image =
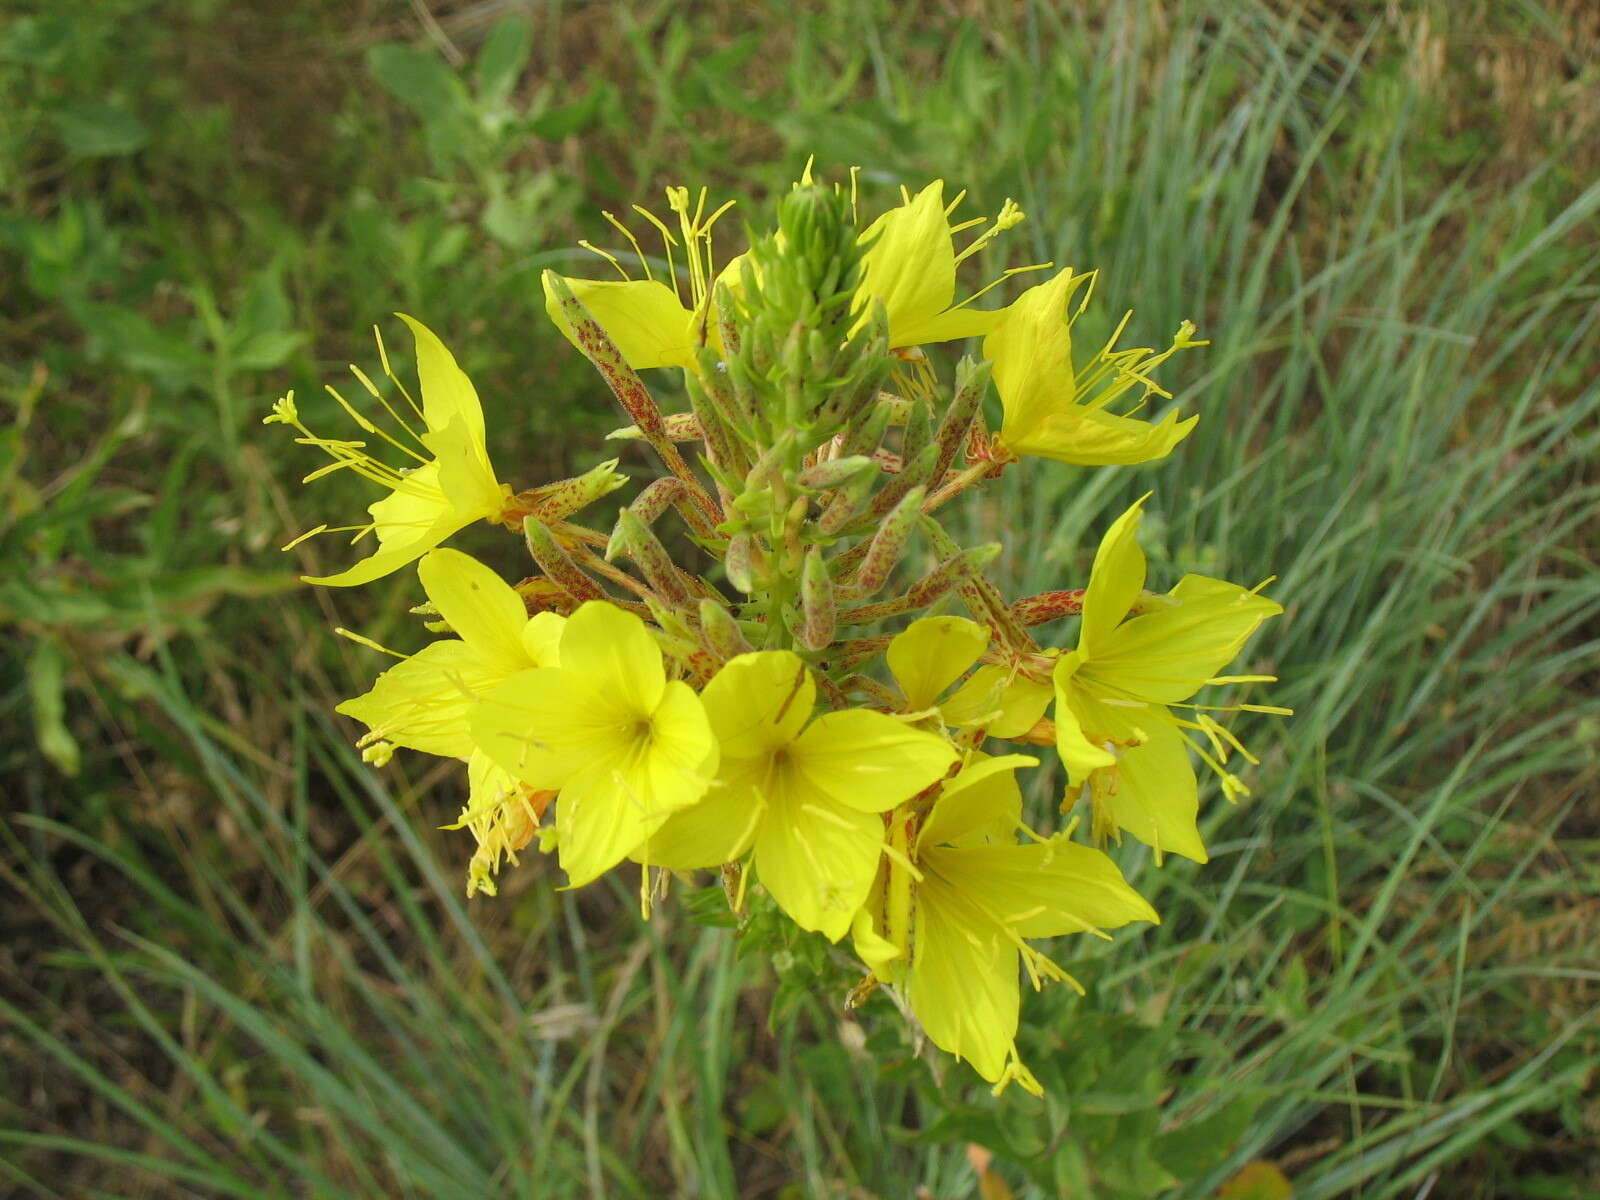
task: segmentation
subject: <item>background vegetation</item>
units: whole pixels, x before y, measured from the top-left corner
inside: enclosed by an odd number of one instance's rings
[[[9,0],[0,29],[0,835],[0,1188],[23,1197],[1282,1196],[1270,1159],[1302,1197],[1582,1197],[1600,1189],[1596,962],[1600,415],[1600,16],[1585,0],[1113,3],[839,0],[810,5],[222,0]],[[497,463],[520,486],[606,456],[613,415],[599,383],[543,319],[537,272],[579,266],[578,237],[605,238],[599,215],[684,181],[751,198],[755,220],[811,153],[829,174],[861,163],[871,204],[942,175],[991,212],[1012,195],[1032,218],[983,269],[1041,260],[1102,267],[1100,322],[1136,307],[1131,336],[1148,344],[1193,316],[1214,345],[1175,365],[1200,430],[1159,468],[1110,472],[1023,470],[992,488],[974,520],[1005,531],[1015,593],[1080,581],[1103,524],[1133,495],[1156,488],[1146,539],[1158,584],[1189,568],[1253,579],[1271,571],[1288,612],[1250,651],[1298,716],[1244,730],[1263,760],[1244,805],[1208,798],[1212,865],[1122,859],[1167,917],[1159,930],[1055,948],[1090,991],[1026,997],[1027,1046],[1052,1096],[1000,1100],[913,1055],[884,999],[847,1018],[835,991],[776,983],[683,904],[644,926],[622,890],[556,891],[552,864],[528,860],[494,899],[463,900],[455,773],[413,760],[372,772],[330,710],[380,665],[327,629],[338,623],[407,644],[408,581],[337,595],[301,589],[294,575],[338,561],[336,546],[277,553],[288,534],[366,503],[336,480],[302,492],[307,456],[256,421],[285,387],[309,399],[349,361],[372,365],[368,328],[395,308],[421,315],[457,350],[492,412]],[[814,943],[798,944],[793,978],[827,970]]]

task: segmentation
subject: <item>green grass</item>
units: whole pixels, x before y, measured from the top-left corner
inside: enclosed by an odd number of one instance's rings
[[[22,1196],[975,1196],[966,1143],[987,1145],[1017,1195],[1211,1196],[1248,1160],[1278,1161],[1302,1197],[1586,1197],[1597,1187],[1600,974],[1592,962],[1600,702],[1597,698],[1600,204],[1582,99],[1596,81],[1564,8],[1417,6],[1389,24],[1381,7],[1114,4],[1081,21],[1053,5],[985,6],[973,20],[862,2],[807,12],[591,4],[537,8],[521,71],[506,6],[442,6],[431,34],[405,5],[303,6],[260,16],[209,4],[116,1],[64,26],[44,6],[0,33],[0,332],[0,388],[13,422],[0,441],[0,701],[6,934],[0,963],[0,1177]],[[1296,716],[1244,723],[1255,796],[1236,807],[1207,796],[1209,866],[1120,857],[1166,918],[1159,929],[1056,951],[1090,991],[1025,996],[1026,1046],[1052,1097],[991,1099],[963,1075],[913,1058],[886,999],[845,1018],[837,991],[782,992],[793,1020],[768,1030],[776,977],[677,902],[645,925],[623,884],[557,893],[552,868],[529,860],[494,900],[461,900],[462,836],[434,831],[454,811],[456,780],[415,760],[373,773],[329,710],[376,668],[326,627],[347,623],[385,640],[414,598],[403,584],[358,596],[297,591],[276,544],[361,500],[293,484],[308,465],[254,423],[272,397],[373,359],[363,329],[399,307],[446,336],[501,419],[494,452],[522,484],[597,460],[615,423],[600,385],[545,327],[536,279],[611,209],[679,179],[767,199],[813,151],[830,171],[861,162],[871,201],[941,174],[990,211],[1014,195],[1031,216],[985,269],[1047,259],[1102,269],[1084,340],[1134,306],[1131,340],[1155,345],[1185,316],[1213,340],[1171,373],[1200,429],[1160,467],[1095,473],[1027,463],[988,489],[971,528],[1009,542],[1001,570],[1013,595],[1081,583],[1097,536],[1124,503],[1154,487],[1145,539],[1157,587],[1192,569],[1272,584],[1288,611],[1247,652]],[[1474,71],[1481,39],[1532,70],[1526,94]]]

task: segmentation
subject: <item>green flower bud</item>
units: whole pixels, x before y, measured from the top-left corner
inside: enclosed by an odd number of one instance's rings
[[[831,643],[836,628],[834,598],[834,586],[820,548],[812,547],[807,553],[802,570],[801,583],[801,620],[795,631],[797,639],[804,648],[813,651],[823,650]]]
[[[920,486],[911,489],[888,515],[874,535],[854,581],[855,590],[862,595],[870,595],[881,589],[900,560],[908,544],[911,532],[916,526],[921,515],[921,506],[927,491]]]

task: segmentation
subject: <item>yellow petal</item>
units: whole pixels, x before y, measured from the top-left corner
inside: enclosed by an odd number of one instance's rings
[[[753,760],[724,757],[720,772],[702,800],[671,814],[635,855],[642,862],[677,870],[714,867],[738,859],[749,849],[766,809],[766,801],[757,784],[758,772],[751,769]]]
[[[981,906],[1024,938],[1039,938],[1115,928],[1137,920],[1160,922],[1155,909],[1127,883],[1115,862],[1102,852],[1058,836],[1042,843],[939,848],[928,853],[924,867],[950,886],[965,889]]]
[[[445,508],[429,524],[407,529],[404,537],[394,534],[372,554],[344,570],[331,575],[304,578],[306,582],[326,586],[356,586],[378,579],[412,563],[472,521],[472,517],[463,518],[452,509]],[[375,515],[383,502],[369,510]]]
[[[556,613],[547,611],[538,613],[527,619],[521,631],[520,638],[523,651],[532,666],[560,666],[559,647],[567,619]]]
[[[899,966],[904,957],[904,950],[880,935],[870,902],[858,910],[852,921],[850,930],[854,947],[858,957],[878,979],[891,983],[896,982]]]
[[[892,334],[894,346],[920,346],[986,335],[998,327],[1005,315],[1006,309],[989,310],[963,307],[949,309],[923,320],[903,322],[901,327]]]
[[[970,905],[957,890],[931,879],[919,887],[914,926],[913,955],[906,997],[928,1036],[937,1046],[968,1062],[985,1080],[999,1081],[1016,1034],[1020,1002],[1018,952],[986,914]]]
[[[1053,687],[1047,683],[1040,683],[999,666],[980,666],[967,681],[940,706],[944,722],[953,727],[982,726],[990,737],[1015,738],[1029,731],[1045,713],[1053,696]]]
[[[1135,730],[1146,739],[1141,744],[1119,752],[1115,765],[1090,783],[1096,806],[1101,806],[1117,827],[1163,854],[1172,852],[1202,863],[1209,859],[1197,827],[1198,799],[1196,779],[1185,739],[1179,729],[1159,718],[1159,714],[1125,710],[1130,714],[1123,725],[1106,731],[1113,735],[1130,736]]]
[[[1072,362],[1070,330],[1066,312],[1069,302],[1090,278],[1085,274],[1075,275],[1068,267],[1046,282],[1025,290],[1005,311],[1003,318],[985,340],[982,354],[993,363],[993,378],[1004,409],[1000,438],[1013,447],[1030,437],[1049,415],[1069,407],[1076,393],[1076,380]]]
[[[1021,767],[1038,765],[1039,759],[1024,755],[989,756],[979,755],[956,776],[945,783],[918,836],[918,849],[962,842],[968,839],[1011,838],[1021,822],[1021,795],[1014,774]]]
[[[1091,570],[1090,579],[1083,598],[1079,648],[1085,659],[1093,659],[1106,644],[1114,628],[1122,621],[1142,592],[1146,577],[1146,560],[1137,538],[1144,503],[1148,493],[1120,515],[1101,540]]]
[[[629,366],[637,370],[667,366],[690,367],[694,357],[694,314],[682,304],[675,290],[656,280],[602,281],[563,277],[583,306],[606,333]],[[547,314],[573,345],[583,351],[547,279],[544,284]]]
[[[442,430],[456,419],[460,419],[477,445],[485,444],[484,419],[480,402],[474,387],[453,356],[436,335],[419,321],[405,314],[397,314],[408,326],[414,336],[424,418],[430,430]]]
[[[471,738],[479,749],[519,781],[540,788],[556,788],[590,760],[590,742],[607,737],[622,717],[609,707],[599,707],[592,691],[578,678],[558,668],[526,669],[485,690],[469,715]]]
[[[810,718],[815,704],[815,684],[805,663],[791,651],[757,651],[732,658],[703,690],[702,698],[724,755],[731,757],[755,757],[792,742]]]
[[[1264,620],[1283,611],[1276,602],[1224,581],[1189,576],[1171,595],[1181,601],[1177,607],[1148,613],[1127,621],[1110,634],[1084,669],[1086,677],[1134,697],[1168,704],[1185,701],[1237,655],[1247,639]]]
[[[591,601],[582,605],[566,622],[560,646],[561,668],[571,671],[596,692],[612,699],[620,710],[647,716],[660,704],[666,679],[660,649],[639,617],[604,601]]]
[[[1070,787],[1079,788],[1094,769],[1113,765],[1116,756],[1102,746],[1093,744],[1087,737],[1073,704],[1079,697],[1080,685],[1074,680],[1081,661],[1077,651],[1061,656],[1053,672],[1055,699],[1055,726],[1057,751],[1068,771]]]
[[[883,821],[874,814],[839,805],[803,784],[799,786],[779,786],[768,792],[768,807],[755,837],[754,852],[756,875],[777,903],[801,928],[818,931],[835,942],[847,932],[873,881],[882,843]]]
[[[941,737],[909,727],[884,714],[852,708],[822,715],[793,744],[789,754],[796,770],[820,793],[846,808],[868,813],[886,811],[940,779],[957,757],[954,748]]]
[[[676,811],[689,807],[703,798],[717,765],[716,746],[700,698],[682,681],[666,683],[661,700],[643,736],[611,741],[585,734],[588,753],[583,764],[565,781],[556,805],[559,859],[574,887],[585,884],[636,851]]]
[[[444,757],[469,758],[475,745],[469,731],[469,718],[477,697],[504,681],[507,672],[483,661],[467,644],[450,639],[433,643],[379,675],[368,692],[339,704],[336,711],[365,723],[374,734],[397,745]]]
[[[526,608],[517,593],[488,567],[460,551],[439,548],[426,555],[419,564],[418,573],[426,593],[450,628],[487,663],[504,666],[508,672],[537,664],[529,661],[523,648],[522,631],[527,622]]]
[[[1041,457],[1076,465],[1132,465],[1162,459],[1191,432],[1199,419],[1196,414],[1180,421],[1176,410],[1170,411],[1156,424],[1078,405],[1042,415],[1026,432],[1002,432],[1002,440],[1015,454]]]
[[[932,707],[940,694],[970,668],[988,646],[990,634],[987,628],[964,618],[946,616],[918,620],[891,640],[887,652],[888,667],[901,688],[907,703],[907,711],[916,712]]]
[[[500,484],[490,464],[486,449],[481,440],[476,439],[463,418],[455,417],[442,429],[423,434],[420,441],[434,454],[438,469],[437,481],[440,492],[459,513],[468,514],[474,519],[493,517],[503,509],[510,490]]]
[[[859,237],[866,249],[862,261],[862,278],[858,293],[858,305],[864,309],[875,299],[882,301],[888,314],[891,348],[920,344],[906,339],[922,326],[948,309],[954,299],[955,261],[949,224],[944,209],[942,180],[935,180],[908,202],[881,215]]]

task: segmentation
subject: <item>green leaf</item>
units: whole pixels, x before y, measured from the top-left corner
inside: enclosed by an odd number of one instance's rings
[[[1222,1163],[1249,1127],[1261,1102],[1259,1096],[1239,1096],[1208,1116],[1188,1122],[1156,1138],[1153,1143],[1154,1158],[1180,1179],[1192,1179],[1213,1169]]]
[[[546,140],[558,140],[580,132],[595,121],[607,92],[604,87],[595,87],[584,97],[571,103],[550,108],[541,113],[530,121],[529,128],[537,136]]]
[[[532,34],[530,23],[524,18],[508,17],[497,23],[486,38],[478,54],[475,65],[480,102],[497,105],[503,102],[512,90],[526,65],[531,52]]]
[[[267,371],[280,367],[305,340],[305,334],[295,331],[272,331],[258,334],[250,338],[235,351],[231,364],[237,369],[248,371]]]
[[[239,342],[247,341],[258,334],[284,331],[293,327],[292,309],[283,285],[281,267],[275,263],[255,273],[247,286],[234,318],[235,331]]]
[[[135,310],[107,304],[85,303],[74,306],[74,314],[92,338],[93,348],[98,355],[112,360],[132,371],[191,382],[203,376],[206,364],[204,357],[187,338],[158,328]]]
[[[469,112],[468,96],[460,80],[436,55],[400,44],[388,43],[370,47],[366,56],[369,69],[381,85],[396,99],[410,108],[428,124],[456,119]]]
[[[69,777],[78,775],[81,763],[80,749],[64,723],[65,705],[64,699],[66,658],[61,646],[53,639],[46,638],[38,642],[30,659],[28,677],[36,739],[42,753],[56,768]]]
[[[63,105],[51,115],[63,143],[69,151],[87,157],[112,157],[132,154],[143,148],[149,141],[149,130],[139,118],[126,110],[99,102],[81,101]]]

